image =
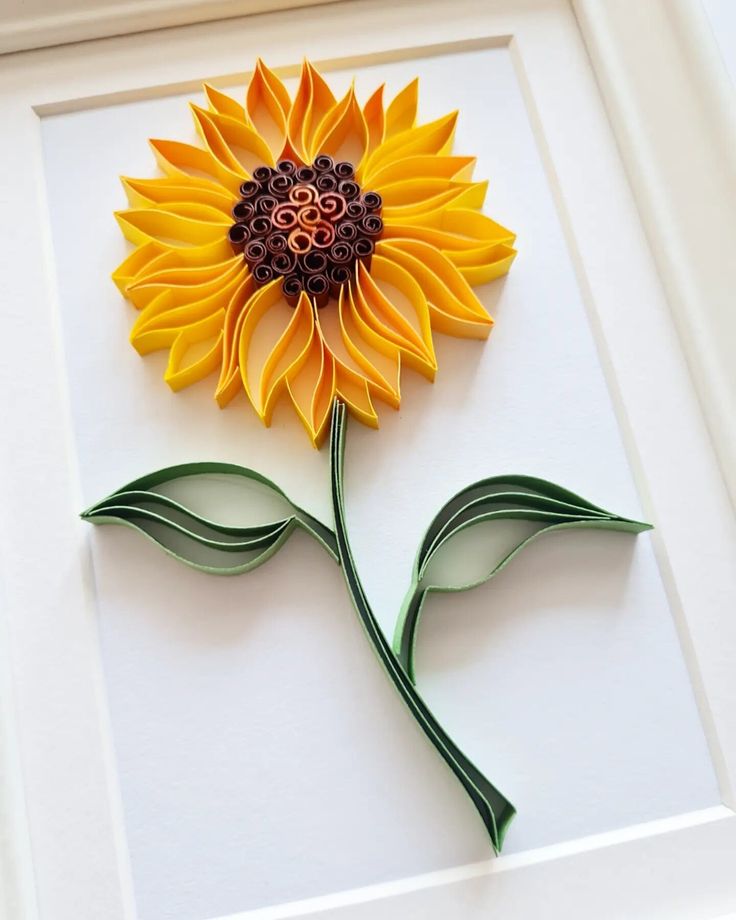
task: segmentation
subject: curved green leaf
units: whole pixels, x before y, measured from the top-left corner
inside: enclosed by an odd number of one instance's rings
[[[431,592],[459,592],[478,586],[498,574],[521,550],[543,534],[556,530],[585,528],[614,530],[635,533],[651,529],[651,525],[615,515],[555,484],[542,479],[520,475],[508,475],[489,478],[473,484],[460,491],[444,505],[432,522],[421,544],[414,563],[411,583],[402,605],[394,634],[393,649],[410,678],[414,682],[414,655],[418,623],[426,597]],[[481,578],[464,584],[440,585],[427,583],[426,576],[429,564],[453,537],[464,530],[484,522],[518,520],[534,522],[540,525],[534,533],[520,542]]]
[[[175,466],[156,471],[129,483],[83,512],[82,518],[96,524],[120,524],[133,528],[161,547],[170,555],[193,568],[213,574],[228,575],[244,573],[261,565],[280,548],[295,528],[301,528],[312,536],[338,561],[337,548],[333,531],[291,501],[277,485],[256,471],[233,464],[213,462],[202,462]],[[216,474],[243,478],[262,485],[287,503],[291,511],[286,517],[264,524],[245,526],[226,525],[205,518],[173,499],[155,490],[159,487],[185,478],[205,474]],[[203,554],[207,556],[207,561],[202,561]]]

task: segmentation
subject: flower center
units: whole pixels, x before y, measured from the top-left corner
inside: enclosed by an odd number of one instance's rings
[[[352,278],[360,261],[369,265],[375,243],[383,229],[381,195],[371,191],[363,193],[355,179],[355,170],[350,162],[334,162],[330,156],[318,155],[310,166],[301,166],[288,159],[280,160],[275,167],[259,166],[254,170],[252,178],[240,186],[241,199],[231,211],[236,222],[230,228],[228,236],[234,251],[243,254],[258,287],[281,276],[284,298],[295,307],[303,290],[320,307],[325,306],[331,297],[338,297],[341,286]]]

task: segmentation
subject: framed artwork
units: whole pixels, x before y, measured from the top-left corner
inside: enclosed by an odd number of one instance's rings
[[[0,57],[5,122],[3,272],[5,328],[0,719],[7,835],[4,906],[17,919],[234,920],[488,917],[719,917],[735,907],[733,784],[736,773],[736,568],[727,402],[731,374],[721,296],[730,268],[715,272],[701,234],[682,265],[682,213],[700,227],[719,195],[727,201],[716,81],[695,4],[626,14],[558,0],[396,4],[364,2],[289,9]],[[699,73],[702,136],[659,168],[673,128],[662,99],[689,105],[681,83]],[[650,58],[669,74],[632,96]],[[696,163],[691,189],[681,189],[674,171]],[[414,219],[429,198],[434,223]],[[364,343],[344,356],[334,341]],[[727,240],[730,213],[713,235]],[[197,305],[177,292],[201,288]]]

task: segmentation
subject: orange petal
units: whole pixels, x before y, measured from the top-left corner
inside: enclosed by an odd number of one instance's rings
[[[304,162],[310,162],[314,133],[327,114],[335,105],[335,98],[326,82],[310,62],[305,59],[302,66],[299,85],[288,119],[288,135],[290,146]]]
[[[246,118],[245,110],[241,104],[231,97],[207,83],[203,83],[203,87],[211,110],[219,114],[228,116],[237,120],[245,122]]]
[[[368,144],[368,129],[352,86],[343,101],[338,105],[339,115],[334,120],[329,112],[315,133],[310,152],[312,158],[318,153],[326,153],[338,160],[346,160],[355,164],[357,174]]]
[[[287,120],[291,103],[288,92],[277,76],[259,58],[247,90],[246,101],[247,114],[254,128],[266,142],[275,158],[279,157],[285,142],[287,131]]]
[[[269,147],[260,135],[252,128],[232,118],[202,109],[194,104],[190,104],[196,126],[208,150],[217,162],[220,181],[233,192],[237,192],[242,181],[249,178],[251,170],[258,164],[274,165],[274,159]]]
[[[374,92],[366,103],[363,109],[363,117],[367,128],[368,136],[368,141],[366,150],[366,154],[370,153],[383,142],[385,133],[385,116],[383,104],[383,94],[385,85],[381,84]]]

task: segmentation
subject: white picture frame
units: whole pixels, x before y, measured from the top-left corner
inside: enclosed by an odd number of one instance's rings
[[[572,257],[646,513],[657,522],[654,543],[723,799],[716,807],[496,859],[239,914],[239,920],[311,917],[338,920],[488,916],[596,918],[687,917],[709,920],[736,908],[736,668],[736,571],[736,523],[728,490],[736,456],[731,410],[736,384],[727,346],[735,340],[724,291],[733,290],[734,260],[713,263],[707,239],[732,240],[736,210],[717,206],[734,195],[728,178],[729,100],[699,4],[541,0],[360,2],[175,28],[163,34],[167,55],[151,54],[162,37],[146,33],[0,57],[0,106],[5,126],[0,194],[4,215],[0,261],[6,354],[0,373],[6,448],[0,456],[3,512],[0,533],[0,743],[2,840],[0,906],[15,920],[134,920],[136,911],[93,606],[87,532],[74,515],[82,506],[73,455],[39,123],[47,115],[195,90],[204,78],[224,87],[243,81],[242,65],[267,49],[271,65],[293,75],[305,49],[326,68],[415,56],[432,48],[505,46],[510,51]],[[671,153],[684,123],[699,125],[673,159]],[[580,118],[592,129],[583,152],[575,131]],[[686,188],[676,178],[684,172],[693,178]]]

